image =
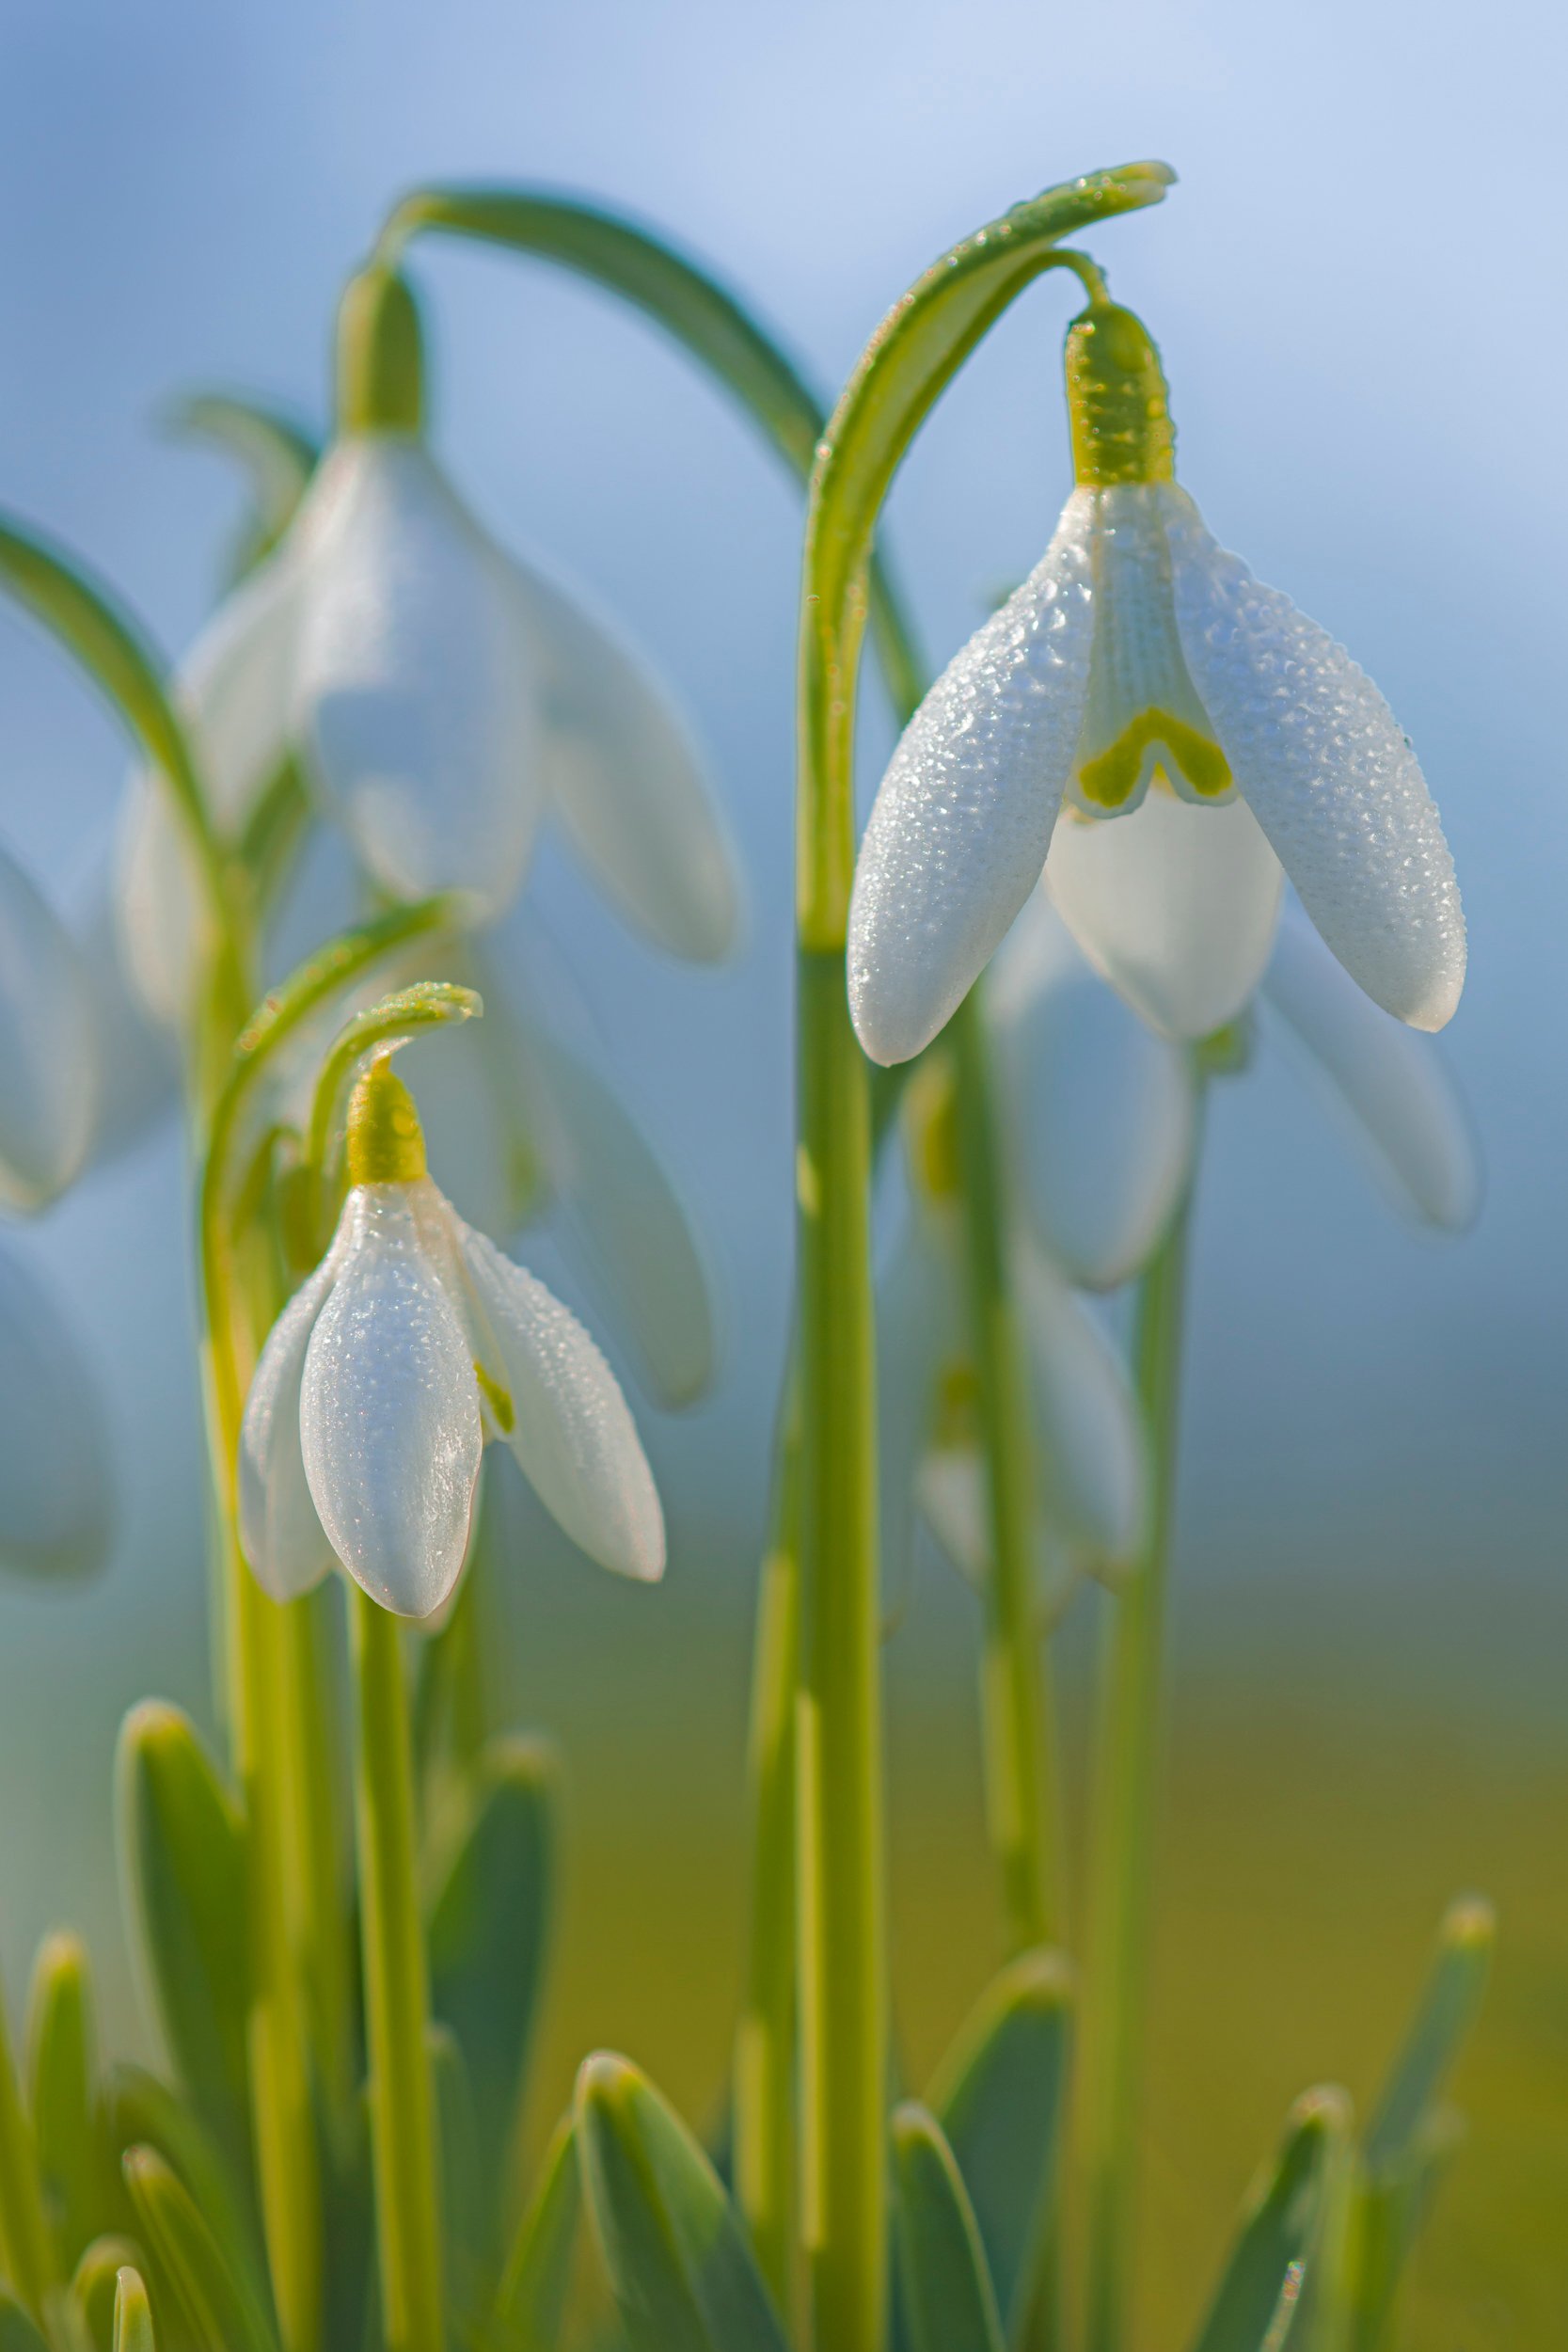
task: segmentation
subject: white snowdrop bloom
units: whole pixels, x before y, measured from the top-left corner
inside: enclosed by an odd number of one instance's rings
[[[45,1206],[66,1189],[84,1165],[92,1134],[100,1078],[100,1045],[93,984],[76,942],[19,865],[0,849],[0,1209],[28,1215]]]
[[[58,1303],[9,1247],[0,1248],[0,1566],[36,1578],[86,1574],[101,1565],[108,1550],[114,1514],[113,1481],[108,1433],[99,1388]]]
[[[222,824],[235,831],[288,755],[375,883],[398,899],[461,892],[479,920],[494,919],[516,898],[543,816],[554,815],[606,891],[662,947],[689,959],[720,960],[734,944],[739,907],[731,848],[687,728],[658,682],[612,630],[553,580],[500,548],[461,500],[423,440],[417,314],[401,279],[371,271],[350,287],[345,320],[381,305],[380,334],[404,338],[403,398],[378,406],[346,389],[341,422],[279,545],[223,606],[186,663],[181,687]],[[122,865],[134,963],[151,1002],[166,1011],[188,987],[189,877],[163,817],[138,802]],[[169,910],[181,892],[183,929]]]
[[[337,1558],[372,1598],[398,1614],[423,1619],[441,1608],[454,1587],[466,1556],[483,1443],[502,1438],[549,1513],[589,1556],[630,1578],[657,1580],[666,1561],[662,1515],[650,1471],[622,1392],[589,1334],[544,1286],[459,1217],[427,1174],[423,1138],[411,1097],[381,1056],[358,1082],[349,1107],[349,1193],[329,1252],[280,1316],[264,1348],[247,1400],[240,1450],[240,1534],[245,1556],[266,1589],[282,1600],[310,1588]]]
[[[879,1063],[906,1060],[938,1033],[990,958],[1041,873],[1088,958],[1154,1025],[1175,1037],[1200,1037],[1232,1020],[1252,995],[1271,951],[1284,875],[1334,954],[1370,998],[1415,1028],[1439,1029],[1455,1009],[1465,971],[1465,930],[1449,849],[1413,752],[1380,693],[1338,644],[1215,542],[1174,476],[1174,439],[1157,353],[1132,312],[1096,301],[1069,332],[1068,378],[1077,483],[1039,567],[953,660],[906,729],[877,797],[857,866],[848,935],[849,1002],[863,1046]]]

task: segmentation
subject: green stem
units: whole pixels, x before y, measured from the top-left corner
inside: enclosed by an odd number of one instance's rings
[[[1101,1679],[1090,1872],[1090,1930],[1085,1980],[1090,1990],[1083,2082],[1082,2149],[1085,2195],[1085,2352],[1122,2352],[1129,2339],[1151,1901],[1151,1869],[1159,1772],[1165,1599],[1177,1465],[1183,1317],[1191,1209],[1189,1198],[1140,1280],[1134,1346],[1135,1378],[1150,1454],[1150,1513],[1145,1550],[1130,1586],[1113,1604]]]
[[[7,2277],[34,2317],[42,2319],[55,2273],[55,2253],[41,2189],[34,2134],[23,2103],[2,2003],[0,2003],[0,2251]]]
[[[736,2044],[734,2120],[736,2188],[760,2267],[791,2330],[796,2314],[795,2211],[797,2169],[795,1942],[796,1938],[795,1715],[800,1644],[799,1557],[800,1504],[799,1430],[792,1401],[781,1453],[772,1541],[761,1578],[750,1715],[750,1804],[752,1869],[746,1976]]]
[[[351,1597],[355,1667],[358,1697],[356,1808],[373,2167],[383,2327],[388,2352],[443,2352],[443,2285],[425,1959],[417,1886],[412,1750],[397,1620],[356,1588]]]
[[[1006,1248],[1009,1211],[998,1149],[981,984],[973,990],[951,1026],[955,1060],[972,1341],[979,1384],[981,1434],[990,1516],[991,1557],[984,1589],[985,1642],[981,1684],[988,1822],[1001,1879],[1009,1950],[1015,1953],[1061,1936],[1057,1773],[1054,1748],[1046,1732],[1052,1717],[1037,1607],[1037,1502],[1025,1359]]]

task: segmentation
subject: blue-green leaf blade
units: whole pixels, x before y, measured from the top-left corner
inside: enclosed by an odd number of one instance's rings
[[[1003,2332],[995,2291],[988,2270],[976,2219],[953,2153],[930,2111],[911,2102],[896,2109],[892,2126],[896,2193],[896,2243],[911,2352],[1003,2352]]]
[[[1300,2291],[1321,2217],[1325,2184],[1350,2130],[1349,2104],[1341,2090],[1326,2087],[1305,2093],[1292,2109],[1279,2149],[1249,2196],[1240,2228],[1206,2318],[1194,2342],[1194,2352],[1280,2352]]]
[[[535,2190],[524,2213],[505,2262],[491,2325],[485,2340],[492,2352],[557,2352],[564,2318],[582,2199],[574,2119],[568,2114],[558,2126],[546,2153]]]
[[[1479,1897],[1465,1897],[1452,1904],[1440,1926],[1435,1954],[1424,1992],[1403,2045],[1394,2064],[1365,2136],[1364,2157],[1373,2175],[1402,2168],[1423,2127],[1439,2103],[1483,1994],[1496,1938],[1496,1919],[1491,1905]]]

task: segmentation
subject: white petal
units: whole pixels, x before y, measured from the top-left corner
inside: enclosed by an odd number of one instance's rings
[[[1238,782],[1320,932],[1356,982],[1387,1010],[1417,1028],[1435,1030],[1450,1018],[1464,983],[1465,927],[1450,855],[1416,757],[1383,697],[1341,646],[1279,593],[1258,582],[1239,559],[1220,549],[1183,494],[1166,492],[1179,625],[1190,670]]]
[[[894,1065],[918,1053],[942,1028],[997,946],[1039,875],[1075,751],[1084,709],[1092,631],[1087,543],[1094,511],[1092,493],[1073,493],[1045,557],[1022,588],[963,647],[927,696],[902,737],[878,795],[859,854],[849,919],[848,975],[851,1010],[862,1045],[874,1061]]]
[[[262,1587],[277,1601],[290,1601],[312,1588],[332,1565],[335,1556],[313,1502],[307,1479],[301,1441],[301,1393],[308,1349],[320,1311],[334,1282],[344,1253],[337,1241],[327,1256],[289,1302],[270,1333],[251,1382],[242,1429],[239,1456],[239,1533],[242,1552]],[[347,1230],[348,1212],[339,1232]]]
[[[1309,922],[1288,905],[1263,987],[1264,999],[1301,1047],[1362,1140],[1398,1202],[1407,1213],[1448,1231],[1465,1230],[1480,1209],[1481,1177],[1471,1122],[1436,1048],[1381,1010],[1342,970]]]
[[[686,726],[649,669],[601,622],[534,568],[518,563],[514,567],[542,661],[546,773],[555,808],[586,863],[632,918],[672,953],[703,961],[721,961],[735,945],[739,914],[736,869],[730,840]]]
[[[93,999],[99,1043],[99,1088],[88,1165],[97,1166],[113,1161],[179,1106],[181,1074],[178,1050],[166,1029],[149,1019],[137,991],[129,982],[115,910],[109,900],[106,878],[101,875],[87,901],[77,937]]]
[[[1137,1409],[1123,1363],[1106,1336],[1041,1252],[1021,1248],[1015,1269],[1033,1371],[1043,1515],[1050,1524],[1096,1572],[1111,1574],[1133,1561],[1144,1534],[1148,1503],[1145,1453]]]
[[[0,850],[0,1206],[23,1215],[38,1210],[58,1196],[78,1173],[86,1158],[94,1119],[99,1075],[99,1047],[93,990],[84,960],[68,930],[17,863]]]
[[[919,1465],[916,1486],[919,1511],[941,1548],[967,1581],[981,1589],[989,1573],[992,1549],[989,1493],[983,1457],[978,1445],[967,1445],[928,1450]]]
[[[1045,871],[1051,896],[1089,961],[1144,1018],[1172,1038],[1200,1039],[1236,1018],[1255,993],[1272,947],[1283,880],[1278,862],[1244,801],[1198,807],[1156,783],[1131,815],[1089,819],[1067,810],[1055,829]]]
[[[325,459],[295,526],[309,533],[295,684],[295,723],[310,777],[374,879],[396,897],[415,898],[448,889],[470,892],[484,914],[498,914],[517,893],[535,830],[542,794],[537,673],[527,610],[511,568],[417,441],[385,435],[341,442]]]
[[[601,1277],[607,1298],[634,1344],[653,1391],[662,1405],[672,1408],[690,1404],[707,1389],[713,1376],[715,1339],[707,1279],[697,1244],[679,1199],[654,1152],[613,1093],[593,1071],[543,1031],[531,1030],[529,1041],[547,1093],[548,1121],[554,1136],[550,1174],[570,1223]]]
[[[511,1397],[515,1422],[506,1439],[539,1498],[573,1541],[604,1566],[646,1581],[658,1579],[665,1565],[665,1536],[658,1497],[630,1412],[610,1370],[588,1333],[541,1282],[500,1253],[485,1237],[463,1226],[458,1236],[465,1268],[499,1348],[499,1376]]]
[[[1125,1282],[1147,1262],[1167,1227],[1187,1184],[1195,1138],[1196,1095],[1186,1051],[1151,1029],[1087,964],[1043,890],[1035,892],[996,958],[985,1001],[997,1039],[998,1073],[1011,1149],[1012,1182],[1042,1246],[1074,1282],[1103,1290]]]
[[[309,1491],[335,1553],[372,1597],[401,1615],[422,1618],[440,1606],[459,1574],[465,1557],[483,1443],[478,1387],[470,1347],[459,1315],[425,1249],[405,1185],[356,1187],[346,1207],[347,1248],[309,1342],[301,1395],[302,1451]]]
[[[113,1520],[112,1477],[107,1432],[99,1390],[55,1300],[8,1248],[0,1248],[0,1566],[34,1576],[78,1575],[99,1567],[108,1549]]]

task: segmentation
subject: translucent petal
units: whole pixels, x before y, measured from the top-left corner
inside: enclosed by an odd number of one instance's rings
[[[1092,819],[1066,810],[1056,827],[1045,870],[1051,896],[1090,961],[1144,1018],[1170,1037],[1198,1039],[1234,1020],[1256,991],[1272,946],[1282,886],[1281,866],[1247,806],[1239,799],[1215,806],[1195,806],[1157,782],[1132,814]]]
[[[574,1542],[603,1565],[633,1578],[655,1581],[665,1565],[665,1536],[658,1497],[630,1412],[603,1356],[576,1318],[531,1274],[506,1258],[483,1236],[463,1226],[457,1234],[465,1270],[499,1349],[499,1373],[509,1395],[514,1422],[506,1439],[540,1500]]]
[[[227,832],[241,829],[285,754],[296,632],[298,562],[292,539],[227,597],[188,654],[176,681],[177,695],[217,818]],[[200,879],[195,857],[165,784],[142,771],[128,779],[119,822],[117,860],[118,898],[124,960],[145,1006],[161,1023],[179,1028],[190,1019],[196,959],[200,940]]]
[[[734,946],[740,914],[736,867],[728,834],[685,723],[652,674],[606,625],[538,571],[518,563],[515,574],[542,662],[546,773],[555,809],[587,865],[626,913],[670,952],[702,961],[721,961]]]
[[[1088,965],[1043,891],[1035,892],[995,960],[985,1000],[997,1040],[998,1071],[1016,1194],[1047,1252],[1075,1283],[1104,1290],[1128,1280],[1150,1256],[1169,1223],[1187,1183],[1195,1136],[1196,1099],[1186,1051],[1151,1029]]]
[[[1016,1279],[1028,1342],[1034,1382],[1042,1512],[1047,1521],[1095,1573],[1113,1574],[1133,1561],[1144,1534],[1148,1503],[1145,1453],[1136,1406],[1122,1360],[1101,1327],[1041,1252],[1024,1248],[1016,1254]]]
[[[66,928],[15,861],[0,850],[0,1205],[14,1213],[30,1214],[55,1199],[70,1184],[84,1165],[92,1131],[99,1081],[100,1053],[93,988],[84,959]]]
[[[983,1456],[977,1445],[929,1449],[919,1464],[915,1491],[920,1514],[945,1554],[969,1583],[980,1588],[988,1574],[991,1552],[989,1495]]]
[[[0,1248],[0,1566],[31,1576],[79,1575],[101,1566],[109,1547],[114,1516],[113,1483],[109,1441],[99,1388],[58,1303],[10,1248]]]
[[[1259,583],[1240,560],[1218,548],[1183,493],[1166,490],[1179,623],[1190,670],[1241,787],[1320,932],[1342,964],[1375,1001],[1411,1025],[1431,1031],[1444,1026],[1458,1002],[1465,966],[1465,927],[1451,858],[1416,756],[1383,697],[1341,646],[1280,594]]]
[[[532,1060],[543,1079],[551,1135],[550,1176],[575,1234],[586,1250],[619,1325],[632,1342],[651,1388],[660,1404],[673,1409],[694,1402],[710,1385],[714,1372],[715,1334],[708,1282],[698,1245],[679,1199],[655,1152],[611,1090],[596,1073],[543,1030],[530,1029]]]
[[[1437,1048],[1382,1011],[1342,970],[1306,916],[1288,905],[1263,987],[1264,1000],[1301,1049],[1366,1148],[1395,1200],[1407,1214],[1449,1232],[1462,1231],[1474,1221],[1482,1188],[1479,1156],[1469,1119]]]
[[[324,460],[295,527],[309,530],[295,681],[295,726],[310,777],[372,877],[396,897],[412,898],[446,889],[467,891],[486,915],[502,912],[518,891],[535,831],[543,791],[536,660],[531,644],[531,616],[508,561],[465,508],[420,443],[394,435],[342,441]]]
[[[106,877],[101,876],[87,901],[78,937],[94,1005],[99,1044],[99,1081],[96,1109],[87,1165],[104,1165],[135,1146],[147,1133],[179,1108],[181,1073],[178,1048],[166,1028],[149,1018],[137,991],[129,984],[115,908],[110,903]]]
[[[335,1556],[310,1495],[301,1447],[301,1393],[308,1350],[316,1321],[341,1263],[344,1249],[337,1241],[325,1259],[292,1298],[272,1329],[253,1376],[243,1421],[239,1455],[239,1533],[242,1552],[262,1587],[277,1601],[289,1601],[312,1588],[333,1565]],[[340,1232],[350,1229],[350,1213],[346,1210]]]
[[[400,1615],[426,1617],[445,1600],[463,1565],[483,1444],[478,1386],[468,1340],[454,1306],[422,1245],[407,1186],[389,1184],[356,1187],[345,1207],[345,1253],[309,1342],[301,1394],[302,1452],[310,1494],[334,1551],[371,1596]]]
[[[956,656],[907,727],[879,791],[858,858],[849,922],[848,977],[851,1013],[863,1049],[878,1063],[897,1064],[920,1051],[943,1026],[994,951],[1039,876],[1080,733],[1092,634],[1088,549],[1093,494],[1079,491],[1070,499],[1046,555],[1026,582]]]

